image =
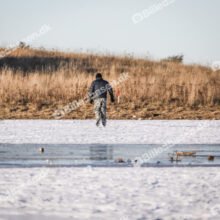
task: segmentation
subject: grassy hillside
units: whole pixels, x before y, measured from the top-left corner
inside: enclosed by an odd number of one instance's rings
[[[57,108],[61,108],[71,102],[81,99],[85,96],[89,89],[90,83],[94,80],[96,72],[101,72],[107,81],[117,80],[121,73],[128,73],[129,79],[113,88],[116,96],[119,88],[121,92],[121,103],[108,104],[108,117],[115,119],[136,119],[140,118],[145,119],[220,119],[220,71],[213,72],[211,68],[196,65],[192,66],[170,61],[156,62],[144,59],[137,59],[129,57],[102,56],[94,55],[70,53],[66,53],[55,51],[36,50],[28,48],[19,48],[8,55],[0,59],[0,119],[17,118],[53,118],[52,114]],[[93,118],[93,106],[88,103],[86,103],[63,118],[75,118],[80,119]]]

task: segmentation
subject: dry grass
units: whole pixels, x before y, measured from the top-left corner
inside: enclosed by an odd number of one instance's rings
[[[112,114],[113,118],[128,118],[125,113],[132,109],[132,113],[136,113],[137,109],[145,110],[145,118],[148,118],[146,111],[148,105],[161,106],[165,109],[169,106],[174,106],[175,109],[184,107],[194,109],[208,107],[218,109],[220,105],[220,72],[213,72],[209,67],[195,66],[187,66],[180,63],[164,62],[155,62],[148,60],[125,57],[104,56],[80,54],[28,49],[18,49],[7,57],[0,59],[0,99],[2,112],[7,112],[6,108],[10,108],[5,116],[1,116],[1,118],[10,118],[18,110],[25,109],[26,115],[22,113],[19,117],[24,118],[30,118],[35,113],[31,113],[30,107],[40,111],[44,106],[44,113],[48,107],[53,111],[58,107],[60,107],[72,101],[82,98],[88,91],[89,87],[97,72],[102,72],[105,78],[109,81],[117,79],[121,73],[125,72],[129,74],[130,78],[125,82],[119,85],[121,92],[121,107],[124,106],[124,116],[115,110],[120,106],[115,106],[112,110],[116,115]],[[90,118],[92,110],[88,106]],[[85,106],[81,108],[86,112]],[[161,114],[161,112],[158,108],[157,112]],[[79,114],[81,116],[74,118],[82,118],[83,116]],[[41,113],[39,117],[44,118]],[[118,87],[113,90],[117,91]]]

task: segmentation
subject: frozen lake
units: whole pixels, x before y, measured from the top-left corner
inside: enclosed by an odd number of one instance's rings
[[[187,145],[189,144],[170,145],[169,148],[161,152],[155,151],[164,145],[152,144],[147,145],[139,144],[111,144],[80,144],[6,144],[0,144],[0,167],[36,167],[79,166],[116,166],[120,167],[125,166],[132,167],[139,163],[139,158],[143,159],[141,160],[142,166],[154,166],[158,167],[165,166],[220,166],[220,144],[195,144]],[[169,160],[168,153],[171,153],[176,150],[179,151],[195,151],[197,155],[191,156],[185,156],[181,158],[181,161],[177,162],[170,162]],[[208,155],[216,156],[213,161],[208,161]],[[44,147],[44,153],[40,153],[39,148]],[[118,158],[122,158],[124,162],[120,163],[118,162]]]
[[[15,167],[68,166],[136,166],[135,161],[141,161],[143,166],[220,166],[220,121],[172,121],[168,120],[163,121],[119,120],[109,120],[106,128],[96,128],[94,120],[6,120],[0,122],[0,167]],[[175,162],[171,163],[167,154],[176,151],[195,151],[196,155],[192,157],[183,157],[180,162]],[[212,162],[207,159],[208,155],[216,156]],[[40,153],[39,148],[44,147],[44,153]],[[118,158],[122,158],[124,162],[118,163]],[[164,150],[157,152],[159,148]]]
[[[81,220],[88,219],[102,220],[123,219],[220,219],[220,199],[219,195],[220,185],[219,159],[220,153],[220,121],[125,121],[109,120],[106,129],[96,127],[94,120],[7,120],[0,123],[0,219],[77,219]],[[169,162],[167,154],[176,151],[196,151],[196,157],[185,157],[179,162]],[[137,167],[135,163],[129,162],[128,159],[142,161],[147,168]],[[215,159],[211,161],[206,160],[209,154],[214,155]],[[120,156],[126,163],[115,162]],[[40,153],[39,147],[44,147],[44,153]]]

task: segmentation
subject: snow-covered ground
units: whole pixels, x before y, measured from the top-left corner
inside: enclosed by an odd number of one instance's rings
[[[220,219],[220,167],[168,168],[144,168],[138,167],[128,168],[106,168],[76,167],[69,168],[0,168],[0,219],[24,219],[29,220],[42,219],[92,219],[97,220],[105,219],[109,220],[116,219],[126,220],[135,219],[199,219]],[[6,120],[0,122],[0,143],[75,143],[101,143],[112,144],[122,143],[145,144],[156,143],[160,144],[173,143],[203,143],[216,144],[220,143],[220,121],[108,121],[107,128],[96,128],[93,120],[82,121],[78,120],[57,121],[45,120]]]
[[[108,220],[117,219],[122,220],[139,219],[194,219],[201,220],[206,219],[215,220],[220,220],[220,175],[219,168],[143,168],[90,168],[28,168],[0,169],[0,219],[24,219],[28,220],[37,219],[89,219],[100,220],[104,219]]]
[[[70,143],[79,144],[89,144],[93,143],[110,144],[148,144],[155,143],[159,144],[174,143],[206,143],[213,144],[220,143],[220,121],[196,121],[178,120],[174,121],[170,120],[155,120],[151,121],[147,120],[108,120],[106,128],[96,128],[94,120],[4,120],[0,122],[0,143],[39,143],[50,144],[54,143],[56,144],[61,143],[65,144]]]

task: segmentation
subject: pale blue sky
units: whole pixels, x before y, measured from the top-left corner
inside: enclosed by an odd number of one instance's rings
[[[0,0],[1,7],[0,20],[0,45],[5,46],[12,44],[33,33],[39,31],[40,27],[45,24],[49,24],[53,29],[30,44],[35,47],[41,46],[71,51],[83,51],[92,50],[96,52],[108,51],[117,54],[121,54],[133,52],[137,56],[149,56],[153,59],[158,59],[177,54],[184,54],[186,63],[198,63],[207,64],[220,59],[220,0],[177,0],[172,4],[145,19],[141,22],[136,24],[132,23],[132,15],[164,0],[56,0]]]

